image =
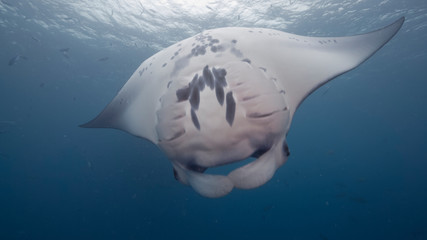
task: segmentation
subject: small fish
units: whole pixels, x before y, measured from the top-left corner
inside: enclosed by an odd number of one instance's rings
[[[29,59],[25,56],[21,55],[18,55],[10,59],[8,65],[11,66],[15,65],[18,61],[22,59],[26,60]]]
[[[101,57],[103,58],[99,58],[98,61],[106,61],[110,58],[108,57]]]
[[[70,48],[63,48],[59,50],[65,58],[69,58],[68,51],[69,53]]]
[[[33,36],[31,36],[32,39],[37,42],[39,42],[41,41],[37,38]]]

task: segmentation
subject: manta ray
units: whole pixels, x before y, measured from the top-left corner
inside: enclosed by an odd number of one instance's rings
[[[356,67],[370,57],[393,37],[401,27],[404,21],[403,17],[386,27],[366,34],[343,37],[309,37],[296,35],[271,29],[232,27],[208,30],[177,43],[157,53],[143,62],[133,74],[116,96],[98,116],[80,127],[95,128],[113,128],[122,130],[139,137],[149,140],[163,150],[172,163],[175,178],[180,182],[190,186],[202,196],[214,198],[227,195],[233,188],[250,189],[261,186],[272,178],[276,170],[286,162],[290,154],[286,138],[295,112],[304,99],[323,84]],[[231,171],[226,175],[205,173],[207,169],[242,161],[248,159],[254,160]]]

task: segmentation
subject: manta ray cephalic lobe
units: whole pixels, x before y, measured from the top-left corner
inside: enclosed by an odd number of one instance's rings
[[[310,93],[337,76],[355,68],[371,56],[392,38],[398,32],[405,19],[401,18],[389,26],[366,34],[347,37],[310,37],[300,36],[270,29],[233,27],[208,30],[177,43],[157,53],[143,62],[112,101],[96,118],[81,126],[92,128],[116,128],[150,141],[160,147],[172,162],[175,178],[182,183],[189,185],[198,193],[206,197],[220,197],[229,193],[233,188],[248,189],[259,187],[271,179],[278,168],[285,163],[289,155],[289,150],[286,139],[293,115],[300,104]],[[206,174],[206,169],[242,161],[250,157],[257,159],[224,175]]]

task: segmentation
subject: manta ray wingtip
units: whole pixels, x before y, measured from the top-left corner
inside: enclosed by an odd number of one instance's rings
[[[91,128],[90,123],[91,122],[89,122],[82,124],[78,125],[78,127],[85,128]]]
[[[78,125],[78,127],[85,128],[116,128],[113,123],[113,119],[110,119],[102,117],[102,114],[101,114],[96,117],[88,122]]]
[[[78,125],[78,127],[85,128],[100,128],[100,126],[97,126],[95,123],[94,125],[95,119],[91,120],[91,121]]]

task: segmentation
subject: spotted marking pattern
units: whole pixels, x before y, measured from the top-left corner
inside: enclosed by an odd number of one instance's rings
[[[181,88],[176,91],[177,102],[189,101],[191,108],[191,118],[194,125],[199,131],[201,127],[197,115],[197,111],[200,105],[200,93],[206,89],[210,89],[214,91],[218,102],[222,106],[226,101],[226,114],[225,118],[231,127],[234,120],[235,114],[236,104],[231,91],[225,94],[225,87],[227,86],[226,75],[227,73],[225,69],[212,67],[211,70],[207,64],[202,70],[200,75],[196,73],[191,82],[186,86]]]
[[[228,52],[244,62],[250,64],[253,62],[244,56],[243,52],[237,47],[238,40],[234,39],[223,41],[211,35],[210,31],[206,31],[195,36],[192,40],[191,45],[179,43],[174,46],[176,49],[166,62],[162,62],[159,67],[164,68],[172,65],[173,69],[171,72],[171,81],[168,82],[166,88],[169,88],[175,76],[183,69],[189,66],[191,59],[203,56],[209,53],[217,54],[217,55],[223,52]],[[219,69],[213,68],[211,69],[206,65],[201,73],[196,75],[188,86],[178,90],[176,94],[179,101],[189,100],[196,118],[192,119],[197,119],[196,112],[200,103],[200,91],[203,91],[207,87],[215,91],[218,102],[221,106],[226,103],[226,93],[224,89],[227,85],[225,78],[226,73],[225,69]],[[138,71],[140,77],[152,67],[155,57]],[[254,31],[250,30],[249,32],[256,34],[264,34],[263,31]],[[266,73],[267,69],[263,67],[258,67]],[[269,33],[269,35],[275,35],[278,33]],[[233,121],[229,120],[230,125],[231,127]],[[185,45],[192,47],[186,49]],[[233,114],[230,113],[230,120]]]
[[[216,54],[228,51],[236,57],[250,62],[250,60],[245,58],[243,52],[236,47],[238,41],[235,38],[228,42],[222,42],[218,39],[210,35],[209,31],[199,34],[194,37],[194,41],[191,45],[191,48],[187,54],[183,56],[179,57],[180,52],[182,48],[175,52],[174,56],[171,56],[171,60],[175,60],[175,64],[171,76],[175,75],[181,70],[188,66],[192,58],[201,56],[205,55],[209,53],[214,53]],[[207,85],[213,89],[213,85],[209,84]]]

